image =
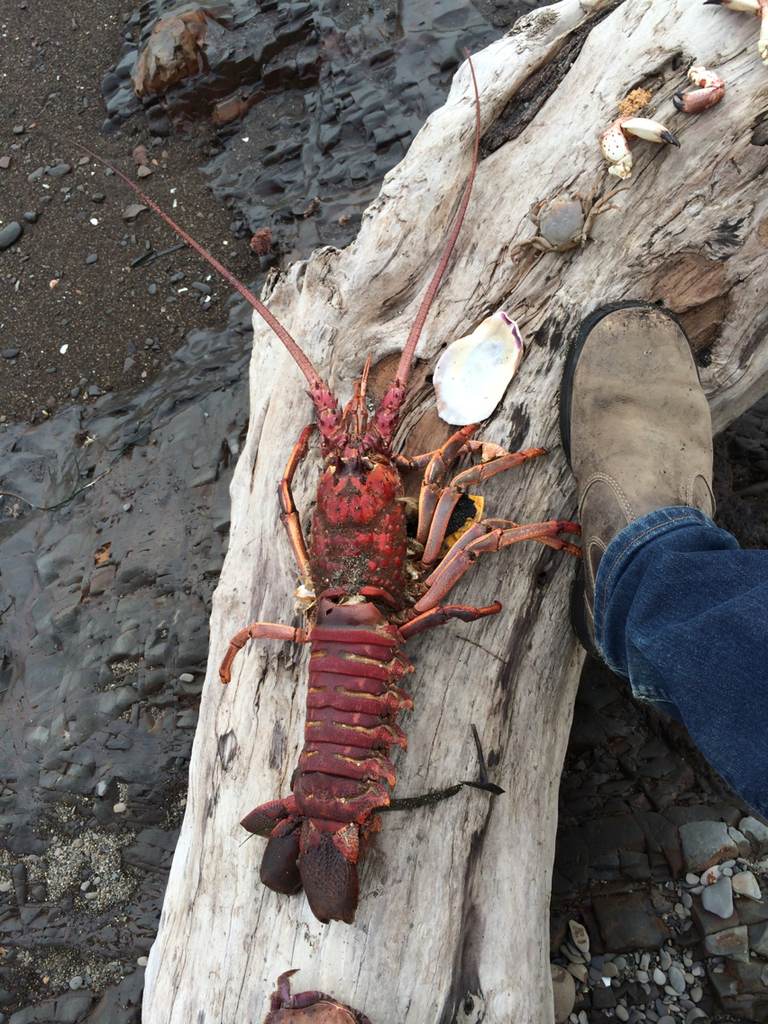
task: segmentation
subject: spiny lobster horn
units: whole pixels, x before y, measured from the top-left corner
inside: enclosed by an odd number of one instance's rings
[[[72,143],[94,159],[109,168],[133,189],[150,208],[157,214],[256,310],[281,341],[309,382],[311,398],[316,410],[323,457],[342,452],[350,440],[346,420],[333,393],[322,380],[309,359],[298,344],[264,304],[211,254],[182,228],[120,170],[81,144]],[[413,324],[393,381],[372,416],[361,447],[388,453],[399,418],[399,413],[408,391],[407,382],[416,347],[429,311],[456,243],[470,198],[478,159],[480,132],[480,108],[477,81],[469,52],[465,50],[470,67],[475,95],[476,125],[474,152],[470,175],[452,231]]]

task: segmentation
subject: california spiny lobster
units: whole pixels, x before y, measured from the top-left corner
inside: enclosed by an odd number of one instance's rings
[[[449,239],[419,309],[393,379],[377,406],[369,412],[365,396],[371,357],[344,412],[303,351],[269,310],[220,264],[123,175],[116,171],[174,230],[240,292],[280,338],[307,379],[317,421],[303,428],[278,488],[282,519],[306,589],[315,596],[307,629],[257,621],[234,636],[219,670],[222,681],[229,682],[233,659],[249,639],[272,639],[311,644],[305,742],[292,782],[292,795],[254,808],[241,822],[248,831],[269,838],[260,869],[261,882],[279,893],[293,894],[304,888],[314,915],[321,921],[353,922],[359,898],[357,865],[382,827],[379,809],[388,807],[396,773],[388,756],[391,745],[406,747],[405,735],[395,721],[401,710],[413,708],[411,697],[397,684],[414,668],[399,647],[416,634],[454,618],[470,621],[500,612],[500,602],[482,608],[439,604],[478,556],[529,538],[580,557],[580,549],[557,535],[580,533],[575,523],[557,520],[523,526],[501,519],[476,520],[441,560],[439,556],[453,511],[467,488],[546,452],[538,447],[514,453],[473,438],[477,425],[462,427],[439,449],[411,458],[392,452],[393,438],[408,391],[407,380],[419,337],[458,236],[471,193],[479,152],[480,104],[475,72],[469,61],[475,96],[476,127],[471,171]],[[316,428],[326,469],[321,477],[307,546],[291,491],[292,481]],[[423,470],[416,537],[420,558],[409,550],[400,471]],[[443,478],[460,456],[479,452],[481,461],[443,486]]]

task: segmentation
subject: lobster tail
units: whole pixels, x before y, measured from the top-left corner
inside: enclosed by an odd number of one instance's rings
[[[299,868],[303,885],[313,914],[324,924],[332,920],[339,920],[349,924],[353,923],[359,899],[359,882],[356,863],[347,857],[357,856],[357,827],[349,826],[339,832],[319,831],[310,820],[305,820],[302,829]],[[352,842],[345,842],[342,834],[354,829],[354,835],[347,836]]]

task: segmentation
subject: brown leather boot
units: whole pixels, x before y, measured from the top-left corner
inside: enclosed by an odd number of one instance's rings
[[[583,586],[573,592],[572,619],[581,643],[595,654],[593,619],[595,581],[600,560],[612,538],[637,518],[656,509],[687,504],[713,516],[711,419],[687,337],[675,319],[660,308],[638,302],[595,311],[583,324],[566,357],[560,404],[560,422],[563,447],[576,479],[584,556]]]

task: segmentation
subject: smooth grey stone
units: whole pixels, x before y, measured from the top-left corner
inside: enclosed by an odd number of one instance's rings
[[[85,264],[92,264],[98,261],[98,253],[92,253],[87,256],[85,260]]]
[[[676,965],[672,964],[669,969],[668,974],[669,983],[678,995],[682,995],[686,988],[685,980],[681,971]]]
[[[19,354],[19,350],[14,348],[9,348],[3,351],[3,357],[7,359],[12,359],[16,358]]]
[[[723,919],[729,919],[733,913],[733,902],[732,885],[730,877],[723,875],[715,883],[705,888],[701,895],[703,908]]]
[[[12,221],[0,230],[0,250],[4,250],[14,244],[22,234],[22,225],[17,221]]]

